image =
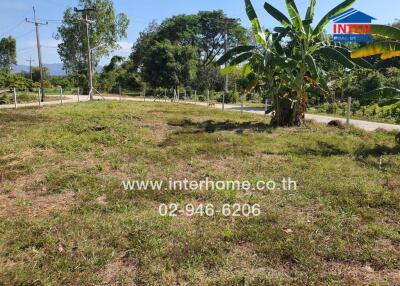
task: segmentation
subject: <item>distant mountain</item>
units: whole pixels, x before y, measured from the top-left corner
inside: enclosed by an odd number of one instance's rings
[[[59,63],[54,63],[56,64],[44,64],[44,66],[48,68],[49,72],[50,75],[55,76],[65,75],[66,74],[64,70],[63,69],[63,64]],[[29,66],[27,65],[14,65],[13,68],[13,72],[17,73],[21,72],[25,72],[28,73],[29,71]],[[99,66],[95,69],[99,72],[101,72],[103,68],[103,66]]]

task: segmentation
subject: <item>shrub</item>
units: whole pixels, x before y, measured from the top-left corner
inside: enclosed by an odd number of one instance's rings
[[[240,96],[238,92],[228,92],[225,96],[225,103],[235,103],[239,101],[240,100]],[[222,93],[218,101],[221,102],[222,102],[223,94],[224,93]]]

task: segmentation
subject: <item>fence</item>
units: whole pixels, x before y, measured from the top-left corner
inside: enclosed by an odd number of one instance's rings
[[[45,95],[44,100],[42,100],[40,88],[28,90],[24,89],[18,89],[12,88],[14,89],[4,91],[4,89],[0,95],[0,106],[6,104],[13,104],[16,109],[19,104],[30,104],[37,103],[38,106],[41,106],[43,101],[50,101],[53,103],[60,102],[61,105],[66,100],[70,100],[72,97],[78,101],[79,101],[82,96],[79,92],[79,88],[63,90],[62,88],[52,89],[45,89]]]
[[[260,102],[261,94],[254,93],[244,96],[239,96],[237,93],[236,98],[223,93],[210,90],[200,92],[190,89],[167,89],[159,88],[127,89],[119,88],[117,92],[114,89],[109,92],[100,92],[95,89],[95,100],[99,96],[103,99],[110,97],[121,101],[128,98],[146,101],[184,102],[196,104],[202,102],[208,105],[215,105],[216,102],[220,102],[223,107],[225,103],[235,103],[240,104],[240,110],[242,114],[244,110],[251,108],[258,108],[263,109],[268,116],[270,99],[266,98]],[[31,106],[35,101],[40,108],[42,104],[40,89],[32,90],[18,90],[14,89],[6,94],[3,89],[0,95],[0,108],[2,104],[13,104],[16,109],[20,103],[29,103]],[[67,101],[72,102],[78,102],[89,99],[88,95],[81,95],[81,88],[68,89],[64,90],[61,88],[45,89],[45,101],[52,101],[52,104],[62,104]],[[351,114],[351,107],[352,101],[349,96],[347,105],[346,120],[347,125],[350,126]]]

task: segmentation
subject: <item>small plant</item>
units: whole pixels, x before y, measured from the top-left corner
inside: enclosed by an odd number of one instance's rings
[[[26,208],[30,206],[31,204],[29,200],[25,199],[21,199],[18,201],[18,205],[21,207]]]

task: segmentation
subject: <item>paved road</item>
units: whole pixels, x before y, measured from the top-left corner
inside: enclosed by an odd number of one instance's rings
[[[351,120],[351,125],[355,126],[362,129],[369,131],[373,131],[379,129],[391,131],[395,130],[400,131],[400,125],[391,124],[374,122],[359,120]],[[306,114],[306,120],[311,120],[322,123],[327,123],[332,120],[338,120],[345,123],[347,119],[328,116],[319,115],[311,114]],[[264,115],[264,111],[263,108],[249,107],[244,107],[244,112],[248,112],[256,114]],[[69,95],[63,100],[63,104],[78,103],[78,97]],[[241,110],[240,106],[236,105],[229,104],[225,104],[225,110],[239,111]],[[95,96],[94,99],[99,100],[103,99],[108,100],[119,100],[119,96],[107,96],[105,97]],[[24,104],[18,104],[17,108],[22,107],[29,107],[38,106],[38,103],[26,103]],[[51,101],[47,102],[41,103],[42,106],[55,105],[59,105],[61,101]],[[133,101],[139,101],[143,102],[143,98],[123,97],[122,100]],[[186,104],[195,104],[203,106],[207,106],[207,103],[201,102],[191,102],[185,101]],[[14,108],[14,104],[9,104],[7,105],[0,105],[0,109]],[[79,99],[82,102],[89,100],[88,96],[80,96]],[[222,109],[222,104],[216,104],[214,108]],[[148,99],[147,102],[153,102],[153,99]],[[160,102],[164,102],[163,100]]]

